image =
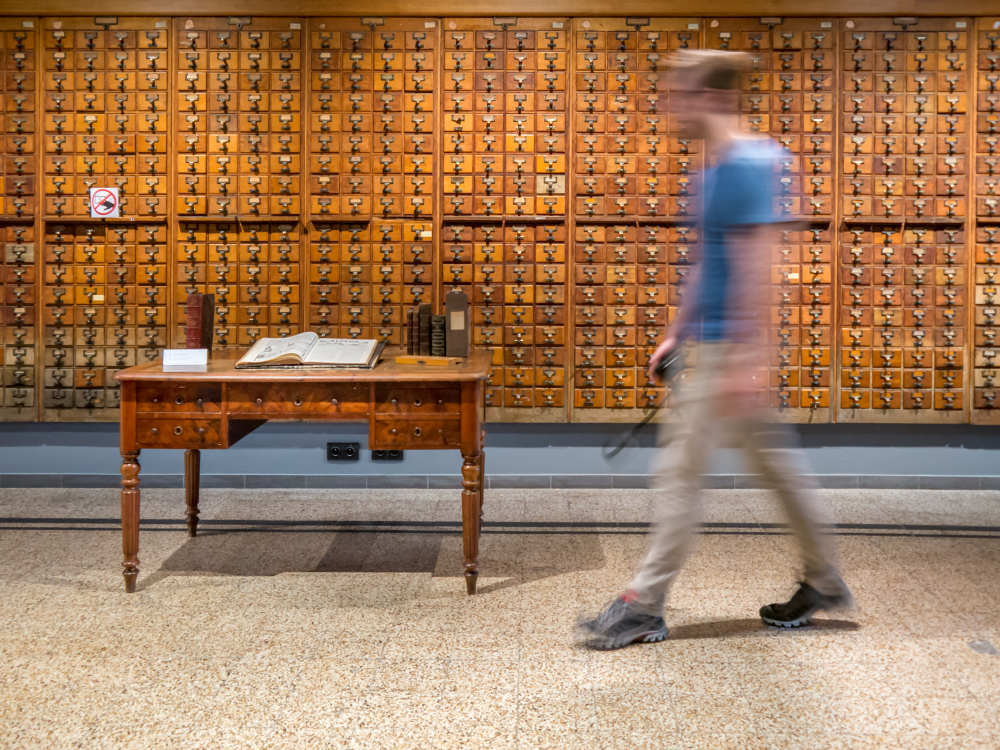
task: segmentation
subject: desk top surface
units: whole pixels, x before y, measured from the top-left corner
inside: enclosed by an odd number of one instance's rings
[[[386,349],[374,369],[302,369],[283,367],[263,369],[235,369],[235,365],[244,352],[216,352],[203,370],[176,370],[164,371],[162,363],[158,361],[125,369],[114,375],[115,379],[121,381],[172,381],[253,382],[371,382],[389,381],[410,382],[453,382],[482,380],[487,377],[491,366],[491,352],[473,351],[468,358],[456,365],[438,366],[396,364],[395,356],[405,355],[403,351]]]

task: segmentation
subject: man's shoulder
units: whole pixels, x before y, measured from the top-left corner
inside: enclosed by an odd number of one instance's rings
[[[766,168],[773,167],[776,163],[780,154],[780,148],[769,138],[747,138],[738,138],[727,155],[726,162],[738,167]]]

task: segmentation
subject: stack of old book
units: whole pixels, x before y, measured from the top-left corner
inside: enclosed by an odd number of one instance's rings
[[[405,350],[412,355],[460,357],[468,357],[470,350],[470,313],[467,295],[459,290],[445,294],[445,315],[431,315],[431,304],[422,304],[407,311],[406,324],[404,328]]]

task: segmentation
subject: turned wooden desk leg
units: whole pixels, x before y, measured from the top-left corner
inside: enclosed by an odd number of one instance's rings
[[[480,514],[480,523],[483,519],[483,511],[485,487],[487,480],[487,476],[485,470],[485,450],[480,450],[480,483],[479,492]],[[481,435],[481,444],[484,444],[485,440],[485,435],[484,431]],[[481,532],[481,524],[480,526],[480,534]]]
[[[471,595],[475,594],[478,575],[478,555],[482,498],[481,493],[482,474],[481,469],[482,453],[463,454],[464,463],[462,469],[463,482],[462,505],[464,563],[467,593]]]
[[[138,461],[139,450],[134,453],[123,453],[121,470],[122,478],[121,505],[123,561],[122,566],[126,592],[134,593],[139,570],[138,564],[140,501],[139,479],[140,465]]]
[[[187,519],[188,537],[195,537],[199,519],[198,512],[200,481],[200,450],[194,449],[188,449],[185,453],[185,489],[186,509],[185,514]]]

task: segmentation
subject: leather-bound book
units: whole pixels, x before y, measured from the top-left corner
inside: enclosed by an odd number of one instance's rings
[[[470,353],[470,327],[468,299],[467,294],[462,291],[450,291],[445,296],[446,340],[446,356],[468,357]]]
[[[428,303],[422,303],[419,307],[419,355],[431,356],[431,305]]]
[[[188,296],[186,304],[185,342],[188,349],[207,349],[211,350],[214,312],[214,295],[194,293]]]
[[[418,341],[417,314],[414,309],[407,310],[406,323],[404,330],[406,340],[406,344],[405,348],[408,354],[413,355],[417,354]]]

